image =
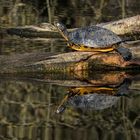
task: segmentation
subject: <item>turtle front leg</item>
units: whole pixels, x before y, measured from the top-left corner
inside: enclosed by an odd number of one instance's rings
[[[64,112],[64,111],[66,107],[67,101],[69,97],[69,95],[66,95],[65,97],[61,102],[56,111],[56,113],[59,113],[57,114]]]

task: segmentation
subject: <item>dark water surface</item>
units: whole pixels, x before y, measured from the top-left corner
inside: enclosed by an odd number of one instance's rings
[[[85,80],[80,80],[74,77],[63,77],[60,74],[61,78],[56,75],[41,75],[37,77],[35,76],[14,76],[10,77],[9,75],[1,76],[0,85],[0,135],[2,139],[43,139],[41,140],[50,139],[77,139],[79,138],[84,140],[87,139],[101,139],[106,140],[111,139],[139,139],[140,119],[139,120],[140,104],[139,105],[140,97],[140,87],[139,74],[133,74],[133,77],[129,78],[124,78],[120,72],[116,74],[108,75],[110,79],[107,79],[107,75],[96,78],[93,76]],[[70,96],[66,99],[67,94]],[[108,84],[110,80],[112,84]],[[85,90],[83,95],[82,92],[83,90]],[[118,77],[121,79],[117,81]],[[57,113],[59,109],[60,113]]]
[[[139,71],[124,72],[119,72],[102,73],[94,72],[89,72],[81,76],[74,75],[50,74],[16,75],[0,75],[0,140],[77,140],[75,139],[84,140],[140,140],[140,75]],[[59,20],[66,24],[69,27],[77,27],[104,22],[115,20],[119,19],[123,17],[128,17],[136,15],[140,13],[140,2],[135,0],[117,1],[110,0],[108,1],[103,0],[99,1],[85,0],[74,1],[70,0],[65,1],[55,0],[50,1],[50,9],[46,7],[46,1],[40,1],[34,0],[30,2],[26,0],[15,3],[9,0],[5,1],[0,0],[1,15],[0,20],[0,26],[11,26],[35,24],[42,22],[52,22],[55,20]],[[49,52],[53,53],[70,51],[66,46],[64,40],[51,38],[45,39],[36,38],[32,39],[26,38],[22,38],[15,36],[0,36],[0,55],[22,54],[28,52]]]

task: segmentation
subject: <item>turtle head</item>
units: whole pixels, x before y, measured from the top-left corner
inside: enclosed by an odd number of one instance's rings
[[[60,106],[59,106],[56,111],[57,114],[63,113],[65,111],[66,107],[67,106],[62,106],[64,105]]]
[[[69,40],[68,37],[68,32],[66,26],[64,24],[57,22],[58,23],[54,23],[54,24],[57,28],[60,33],[65,39],[66,40],[68,41]]]

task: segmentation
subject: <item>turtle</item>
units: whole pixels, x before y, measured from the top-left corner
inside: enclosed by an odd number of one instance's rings
[[[74,87],[68,88],[68,91],[66,95],[62,101],[61,102],[56,111],[56,113],[63,113],[66,108],[68,105],[72,106],[76,108],[87,109],[85,110],[92,108],[95,110],[101,110],[107,108],[108,108],[114,105],[121,96],[129,97],[129,87],[131,84],[131,80],[129,79],[124,79],[124,81],[118,85],[116,83],[116,87],[115,85],[97,86],[93,86],[89,87],[85,86],[79,87]]]
[[[114,50],[120,54],[123,58],[126,61],[130,60],[132,56],[132,55],[129,49],[124,47],[124,44],[125,40],[122,40],[118,35],[111,31],[105,28],[98,26],[94,25],[92,26],[82,27],[74,30],[70,32],[68,32],[66,27],[63,23],[59,22],[54,23],[59,32],[64,38],[67,42],[69,47],[73,49],[78,51],[95,52],[109,52]]]
[[[64,98],[61,102],[61,103],[57,108],[56,112],[57,114],[62,113],[64,112],[68,105],[75,107],[74,108],[88,109],[92,108],[96,110],[99,110],[107,108],[111,106],[116,103],[120,96],[116,96],[118,91],[118,90],[114,88],[115,89],[108,88],[92,87],[81,87],[79,88],[71,88]],[[90,88],[91,89],[90,91],[92,92],[88,92],[88,90]],[[100,89],[104,89],[105,90],[100,90]],[[89,88],[88,89],[87,89],[85,88]],[[84,89],[84,93],[83,91]]]

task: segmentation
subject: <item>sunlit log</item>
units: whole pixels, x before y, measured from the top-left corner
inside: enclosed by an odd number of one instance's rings
[[[123,19],[116,21],[111,22],[102,24],[98,24],[97,26],[100,26],[108,29],[123,37],[127,38],[127,40],[133,40],[140,39],[140,15],[139,15],[132,17]],[[21,36],[22,37],[37,37],[48,38],[52,38],[61,37],[61,36],[57,31],[55,27],[51,24],[47,23],[42,23],[44,24],[36,25],[26,26],[20,27],[16,27],[5,29],[8,34]],[[74,29],[69,29],[69,31],[73,30]],[[2,28],[1,30],[3,31]]]

